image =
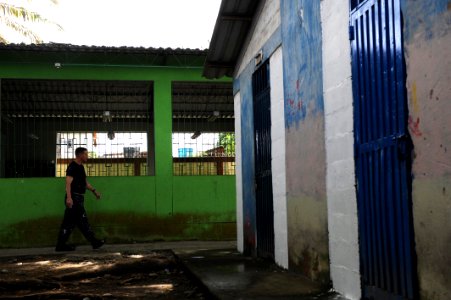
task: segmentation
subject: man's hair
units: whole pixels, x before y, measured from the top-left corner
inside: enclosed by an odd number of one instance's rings
[[[78,147],[77,149],[76,147],[75,154],[76,156],[80,156],[78,155],[83,154],[83,152],[87,151],[87,149],[83,147]]]

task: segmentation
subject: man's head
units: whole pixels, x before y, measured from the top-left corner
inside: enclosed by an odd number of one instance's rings
[[[75,150],[75,152],[76,158],[80,160],[82,163],[86,163],[88,160],[88,153],[87,149],[83,147],[80,147]]]

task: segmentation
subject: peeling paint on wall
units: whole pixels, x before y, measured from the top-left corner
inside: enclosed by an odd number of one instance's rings
[[[323,211],[328,209],[325,201],[318,201],[318,199],[305,195],[301,195],[295,198],[292,197],[288,203],[288,229],[289,237],[288,241],[289,251],[289,263],[292,270],[298,271],[313,280],[325,285],[329,285],[329,270],[328,241],[327,226],[327,216]]]
[[[254,156],[254,137],[252,95],[251,76],[252,72],[248,71],[240,76],[241,113],[241,128],[242,132],[241,136],[242,166],[243,206],[243,214],[244,254],[253,254],[255,250],[256,244],[255,235],[256,237],[256,205],[254,183],[255,179]]]
[[[407,84],[409,112],[409,131],[412,137],[414,149],[412,195],[415,236],[420,298],[425,299],[451,299],[451,279],[451,255],[449,250],[451,246],[451,191],[451,87],[451,1],[441,0],[432,0],[410,1],[404,0],[402,5],[405,22],[404,32],[405,38],[405,51],[407,71]]]
[[[325,157],[324,134],[324,116],[318,116],[314,118],[308,118],[303,121],[299,129],[290,129],[286,131],[287,176],[287,192],[289,196],[306,195],[320,201],[324,201],[326,196],[325,183]]]
[[[288,235],[289,247],[289,264],[291,269],[297,270],[312,279],[325,285],[329,284],[329,259],[328,244],[325,157],[323,84],[322,65],[322,51],[320,5],[320,1],[295,0],[297,1],[281,0],[281,9],[284,73],[285,117],[286,137]]]
[[[445,35],[447,32],[433,27],[437,20],[437,19],[444,18],[446,23],[451,24],[451,17],[444,15],[445,12],[451,10],[451,2],[448,0],[432,0],[414,1],[402,0],[401,5],[404,17],[405,24],[404,29],[404,38],[407,43],[411,43],[412,41],[421,39],[426,40],[430,40]]]
[[[322,80],[322,57],[321,53],[322,47],[321,36],[320,9],[318,1],[307,1],[303,0],[291,1],[286,1],[282,0],[281,3],[283,48],[284,54],[284,76],[285,98],[286,127],[296,126],[310,114],[314,115],[321,114],[324,110],[322,92],[323,87]]]
[[[289,258],[290,268],[301,272],[305,275],[324,284],[329,284],[328,232],[327,225],[327,205],[325,179],[324,119],[321,115],[315,118],[309,117],[304,120],[298,129],[291,129],[286,131],[287,182],[287,195]]]

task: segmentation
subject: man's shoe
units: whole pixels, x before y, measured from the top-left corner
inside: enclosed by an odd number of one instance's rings
[[[73,251],[77,248],[73,245],[69,245],[63,244],[65,245],[57,245],[55,249],[56,252],[64,252],[69,251]]]
[[[101,247],[105,244],[105,240],[96,240],[96,241],[92,243],[92,247],[95,251],[95,249],[99,249]]]

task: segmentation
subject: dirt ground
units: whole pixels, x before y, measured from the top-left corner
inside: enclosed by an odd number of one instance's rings
[[[125,299],[129,298],[140,299],[206,299],[210,298],[205,290],[197,285],[192,278],[178,262],[171,251],[133,251],[117,253],[107,253],[100,250],[87,253],[79,253],[75,252],[64,254],[0,258],[0,299],[82,299],[86,300],[101,299]]]

